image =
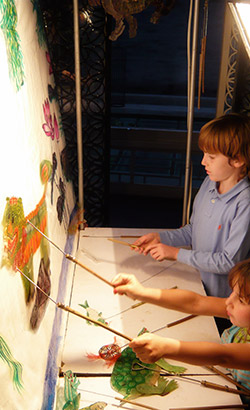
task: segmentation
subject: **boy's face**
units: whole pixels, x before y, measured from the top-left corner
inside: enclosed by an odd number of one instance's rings
[[[204,167],[210,179],[213,181],[229,185],[234,185],[238,182],[239,178],[240,170],[239,161],[235,160],[229,160],[229,158],[220,153],[212,153],[204,152],[203,157],[201,163]]]
[[[231,295],[227,298],[226,303],[227,314],[232,324],[241,327],[245,327],[249,328],[250,326],[250,306],[249,301],[242,297],[241,296],[239,292],[239,288],[238,284],[236,284],[233,289]]]

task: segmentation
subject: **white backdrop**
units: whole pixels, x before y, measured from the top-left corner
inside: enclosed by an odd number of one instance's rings
[[[72,251],[75,245],[74,236],[68,236],[69,219],[74,207],[73,192],[71,182],[67,181],[65,171],[62,167],[62,154],[65,144],[57,101],[48,92],[55,86],[45,39],[42,35],[43,29],[39,24],[37,4],[36,0],[0,0],[0,117],[1,121],[0,132],[0,173],[1,177],[0,192],[0,239],[1,243],[0,268],[1,277],[0,296],[0,382],[1,386],[0,409],[17,410],[53,409],[54,391],[58,370],[57,358],[59,353],[62,330],[62,314],[52,302],[43,303],[36,300],[36,292],[28,301],[25,296],[23,283],[20,273],[15,270],[15,266],[31,275],[33,270],[33,280],[49,291],[52,297],[58,301],[64,302],[68,295],[73,269],[72,263],[66,263],[63,255],[46,241],[42,242],[28,223],[27,218],[40,225],[60,247]],[[14,381],[14,366],[20,370]],[[41,164],[44,165],[41,182]]]

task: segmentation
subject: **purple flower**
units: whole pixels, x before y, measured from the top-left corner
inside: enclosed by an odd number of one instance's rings
[[[52,116],[50,110],[50,106],[48,98],[44,101],[43,108],[45,122],[42,126],[43,130],[44,130],[45,134],[53,140],[56,138],[57,142],[59,141],[59,131],[57,119],[55,113],[52,121]]]

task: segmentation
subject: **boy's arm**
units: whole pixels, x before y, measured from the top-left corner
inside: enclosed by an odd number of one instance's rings
[[[223,298],[203,296],[189,290],[173,289],[162,289],[146,288],[142,285],[139,282],[134,275],[124,274],[119,274],[114,278],[112,282],[114,286],[114,293],[125,294],[133,299],[138,299],[144,302],[150,303],[170,309],[193,314],[213,316],[227,317],[226,310],[225,299]]]
[[[209,296],[204,296],[199,294],[192,291],[180,289],[157,289],[145,288],[144,296],[143,297],[143,301],[161,306],[169,309],[176,310],[187,313],[190,313],[198,315],[214,316],[228,318],[226,310],[226,303],[225,305],[226,298],[221,298]]]
[[[165,358],[172,359],[195,365],[219,365],[224,367],[237,369],[250,370],[250,348],[249,344],[241,344],[233,343],[227,344],[207,342],[191,342],[181,341],[173,339],[160,337],[149,333],[146,333],[132,340],[129,345],[133,349],[137,356],[142,362],[148,363],[152,363],[163,357]]]

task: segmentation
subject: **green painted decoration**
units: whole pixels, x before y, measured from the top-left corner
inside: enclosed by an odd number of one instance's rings
[[[15,4],[14,0],[0,0],[0,28],[3,32],[5,40],[7,54],[9,67],[9,74],[12,81],[15,85],[16,91],[19,91],[24,82],[24,77],[23,58],[20,45],[20,39],[18,34],[16,30],[17,20],[17,13]]]
[[[13,383],[16,389],[20,392],[23,387],[22,382],[22,366],[19,362],[15,360],[7,344],[1,336],[0,337],[0,357],[8,366],[12,372],[13,376],[12,377]]]

